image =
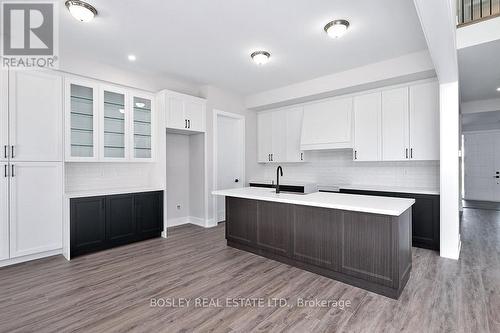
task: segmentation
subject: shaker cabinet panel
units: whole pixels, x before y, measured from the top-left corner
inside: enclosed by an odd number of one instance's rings
[[[20,71],[10,70],[9,75],[9,129],[10,159],[17,161],[62,161],[63,130],[62,79],[58,74],[46,73],[35,71]]]
[[[273,118],[271,112],[266,112],[264,113],[259,113],[257,116],[257,126],[258,148],[258,162],[271,162],[272,144],[272,132],[273,128],[272,124]]]
[[[373,93],[371,94],[354,97],[354,160],[359,161],[378,161],[381,157],[381,93]]]
[[[59,249],[62,247],[62,195],[63,191],[62,176],[62,164],[55,162],[12,162],[10,169],[10,254],[11,258]],[[32,189],[43,189],[43,194],[39,192]]]
[[[414,160],[439,160],[440,156],[439,144],[440,140],[439,135],[440,131],[439,128],[440,124],[439,113],[439,87],[437,82],[429,82],[410,86],[410,143],[411,147],[410,158]]]
[[[408,87],[401,88],[384,91],[382,93],[382,160],[387,161],[399,161],[409,159],[409,151],[410,147],[409,142],[409,120]]]
[[[169,129],[174,129],[186,132],[204,132],[206,128],[206,100],[192,96],[167,91],[161,94],[165,100],[166,110],[167,114],[166,119],[166,127]]]
[[[9,154],[10,152],[8,132],[9,128],[8,109],[9,111],[8,98],[8,71],[0,68],[0,161],[4,161],[8,160]]]
[[[303,112],[303,107],[295,107],[286,110],[286,162],[301,162],[305,160],[304,156],[304,152],[300,148],[300,142],[302,126]]]
[[[7,176],[9,171],[7,162],[3,162],[5,163],[0,163],[1,170],[0,179],[0,260],[9,259],[9,208],[9,198],[8,200],[9,192],[9,179]]]
[[[134,210],[134,194],[124,194],[122,195],[115,195],[106,197],[106,228],[107,240],[110,244],[117,245],[128,243],[136,239],[136,222]]]
[[[105,197],[99,196],[95,197],[71,199],[70,204],[70,217],[71,223],[70,231],[71,255],[74,256],[94,251],[105,247],[106,236],[105,221]]]

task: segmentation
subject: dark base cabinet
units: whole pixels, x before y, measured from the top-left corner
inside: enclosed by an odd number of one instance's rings
[[[70,255],[73,257],[143,240],[160,236],[163,229],[163,191],[149,192],[78,198],[70,199]]]
[[[384,192],[360,190],[340,189],[340,193],[367,195],[406,198],[415,198],[415,203],[412,208],[412,246],[439,251],[440,247],[440,195],[418,194],[404,193]]]
[[[226,237],[228,246],[247,251],[359,287],[393,298],[398,298],[409,278],[411,269],[411,209],[398,216],[392,216],[345,211],[341,210],[238,198],[226,197]]]

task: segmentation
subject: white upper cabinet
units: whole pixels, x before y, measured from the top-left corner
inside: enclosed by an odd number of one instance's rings
[[[205,131],[205,101],[200,99],[194,98],[187,98],[185,101],[185,117],[187,121],[188,129],[192,131],[203,132]]]
[[[100,102],[100,143],[99,150],[101,160],[126,160],[129,156],[129,132],[129,125],[131,110],[127,96],[127,91],[115,87],[101,86],[99,98]]]
[[[258,162],[262,163],[267,162],[271,162],[271,155],[273,147],[272,144],[272,136],[273,126],[272,122],[273,120],[273,116],[271,112],[257,113],[257,125],[258,147]]]
[[[65,140],[66,144],[66,161],[73,161],[98,160],[97,144],[98,140],[98,86],[91,81],[87,81],[75,79],[66,79],[65,86],[65,107],[66,111],[65,116],[66,136]]]
[[[304,161],[304,152],[300,148],[300,142],[302,126],[303,112],[303,107],[294,107],[287,110],[286,111],[286,160],[289,162],[300,162]]]
[[[382,92],[382,160],[387,161],[399,161],[409,159],[409,112],[408,87],[403,87]]]
[[[302,107],[296,107],[266,111],[257,114],[258,158],[258,162],[264,163],[275,162],[300,162],[304,160],[303,152],[300,149],[300,136],[302,116]]]
[[[344,98],[330,99],[304,105],[304,109],[301,136],[301,150],[307,150],[352,148],[352,98]]]
[[[354,154],[353,158],[357,161],[378,161],[381,157],[381,93],[372,93],[366,95],[356,96],[354,99]]]
[[[156,115],[155,108],[155,99],[154,95],[137,92],[132,92],[130,96],[131,100],[132,112],[131,131],[132,135],[130,136],[131,140],[130,145],[131,149],[130,156],[132,160],[143,161],[154,159],[156,135],[156,128],[153,126]]]
[[[410,105],[409,109],[410,119],[410,158],[414,160],[439,160],[440,156],[439,145],[439,87],[437,82],[426,83],[411,85],[409,89],[410,95]]]
[[[166,108],[166,127],[170,129],[180,130],[184,132],[205,132],[206,126],[206,100],[201,98],[169,91],[162,91],[159,98],[164,99],[164,104]]]
[[[9,132],[10,160],[15,161],[62,161],[63,152],[63,130],[62,93],[63,89],[61,76],[57,74],[35,71],[16,71],[12,70],[9,74]]]
[[[8,160],[8,156],[10,149],[9,145],[8,130],[8,74],[7,70],[0,69],[0,150],[0,161]]]

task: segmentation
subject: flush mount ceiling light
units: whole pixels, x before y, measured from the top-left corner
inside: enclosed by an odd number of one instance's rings
[[[251,54],[251,56],[252,60],[258,65],[263,65],[267,63],[268,62],[271,55],[269,52],[265,51],[256,51]]]
[[[88,22],[92,20],[97,14],[97,10],[91,5],[83,1],[77,0],[68,0],[64,3],[74,18],[82,22]]]
[[[349,21],[343,19],[340,19],[332,21],[325,25],[324,30],[331,38],[339,38],[343,36],[346,32],[350,24]]]
[[[134,61],[136,60],[136,56],[132,54],[128,55],[128,60],[133,62]]]

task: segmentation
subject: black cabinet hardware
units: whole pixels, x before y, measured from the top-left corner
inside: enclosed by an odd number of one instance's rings
[[[9,177],[8,172],[8,167],[6,163],[4,166],[4,176],[5,178]]]
[[[12,164],[11,167],[11,177],[14,178],[15,176],[15,170],[14,172],[15,168],[14,164]]]
[[[303,153],[301,153],[300,158],[301,161],[303,161]]]
[[[234,182],[237,183],[239,182],[239,179],[237,177]]]
[[[354,159],[357,160],[357,150],[355,150],[354,153]]]
[[[8,150],[7,145],[4,145],[4,158],[8,158]]]
[[[188,128],[192,128],[190,126],[190,119],[188,119]]]
[[[497,174],[496,176],[493,177],[496,178],[498,178],[496,179],[500,178],[499,174],[498,176]]]
[[[405,156],[407,160],[408,158],[408,148],[406,148],[405,151]]]
[[[14,158],[15,156],[15,149],[13,144],[11,147],[11,158]]]
[[[187,128],[187,119],[185,119],[185,128]]]
[[[411,148],[410,151],[410,158],[413,159],[413,148]]]

